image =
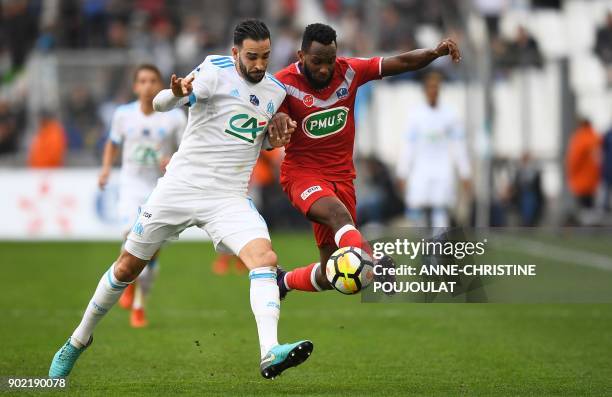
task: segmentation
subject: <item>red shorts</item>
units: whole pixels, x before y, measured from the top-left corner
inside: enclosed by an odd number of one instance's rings
[[[281,184],[284,191],[287,195],[293,206],[306,216],[313,203],[323,197],[331,196],[336,197],[345,205],[354,221],[356,218],[356,201],[354,185],[352,180],[338,181],[332,181],[310,176],[289,177],[281,178]],[[316,242],[319,247],[325,245],[336,245],[334,238],[334,233],[332,229],[324,225],[314,222],[312,222]]]

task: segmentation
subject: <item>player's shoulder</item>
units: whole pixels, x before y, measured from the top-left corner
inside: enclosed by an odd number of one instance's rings
[[[297,67],[297,62],[289,65],[274,74],[274,77],[279,81],[285,85],[294,83],[295,80],[299,74],[298,65]]]
[[[383,57],[376,56],[374,57],[338,57],[336,61],[336,67],[343,71],[350,69],[358,73],[366,70],[370,68],[373,64],[377,65],[379,73],[380,74],[382,66]]]
[[[234,61],[231,56],[221,55],[208,55],[202,64],[202,66],[215,70],[220,70],[232,67],[234,66]]]
[[[115,117],[121,117],[125,115],[128,115],[138,111],[138,101],[133,101],[128,103],[120,105],[115,109]]]
[[[366,58],[348,57],[337,57],[336,60],[336,67],[338,67],[342,69],[346,69],[357,64],[366,60]]]
[[[278,78],[271,74],[266,72],[265,75],[265,79],[268,83],[268,84],[275,93],[282,93],[282,94],[286,93],[286,88],[285,84],[281,82]]]

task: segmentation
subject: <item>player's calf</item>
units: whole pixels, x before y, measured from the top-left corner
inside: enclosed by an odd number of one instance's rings
[[[76,361],[85,348],[91,344],[93,330],[99,322],[117,302],[125,289],[136,278],[147,262],[124,251],[119,257],[102,276],[80,323],[66,343],[60,349],[53,358],[49,372],[49,376],[60,377],[66,377],[71,371]]]
[[[130,283],[134,281],[144,269],[148,262],[137,257],[124,250],[120,255],[118,259],[115,264],[114,272],[114,276],[120,281]]]

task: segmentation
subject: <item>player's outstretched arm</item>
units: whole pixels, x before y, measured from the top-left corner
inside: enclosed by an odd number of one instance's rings
[[[177,78],[177,76],[173,74],[171,78],[170,88],[160,91],[153,100],[153,107],[155,111],[162,112],[171,110],[179,106],[183,106],[189,102],[189,96],[193,91],[193,85],[194,75],[191,75],[185,78]]]
[[[452,39],[448,38],[439,43],[435,49],[419,49],[411,51],[394,56],[384,58],[381,67],[381,73],[383,77],[397,75],[405,72],[418,70],[426,66],[439,57],[450,55],[454,63],[458,63],[461,59],[461,55],[457,45]]]
[[[119,146],[115,144],[109,139],[105,145],[103,154],[102,163],[102,168],[99,177],[98,184],[100,189],[104,189],[108,182],[112,168],[112,166],[116,159],[118,155],[119,151]]]

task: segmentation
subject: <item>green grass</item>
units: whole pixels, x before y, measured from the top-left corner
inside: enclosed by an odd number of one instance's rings
[[[170,245],[162,254],[160,275],[149,303],[150,328],[139,330],[128,328],[128,313],[117,308],[109,313],[95,332],[96,343],[81,358],[71,376],[69,390],[56,395],[132,395],[165,396],[169,395],[424,396],[612,396],[612,305],[408,304],[362,304],[358,296],[346,297],[332,291],[320,294],[292,292],[282,307],[279,339],[286,342],[309,337],[316,345],[312,357],[304,364],[273,381],[265,381],[258,373],[259,355],[255,324],[249,306],[248,278],[243,275],[214,276],[209,270],[214,254],[210,243],[179,243]],[[52,355],[74,329],[100,277],[117,255],[117,243],[0,243],[0,277],[4,286],[0,299],[0,376],[46,376]],[[307,263],[317,255],[310,235],[273,235],[274,244],[283,264],[289,268]]]

